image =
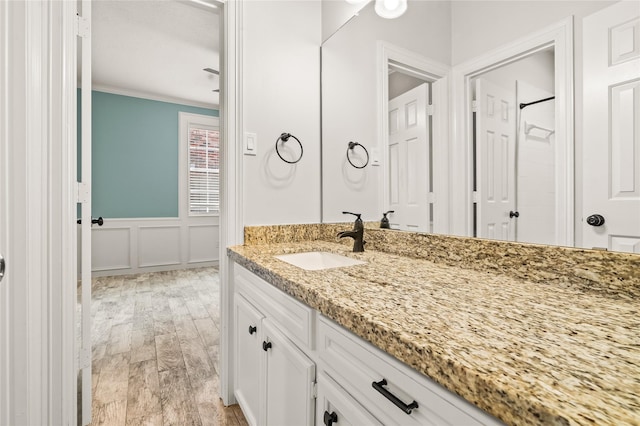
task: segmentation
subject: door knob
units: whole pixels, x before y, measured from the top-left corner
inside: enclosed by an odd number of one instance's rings
[[[91,220],[91,224],[98,224],[98,226],[103,226],[104,222],[104,218],[100,217],[96,219],[92,218]],[[83,220],[79,219],[77,220],[77,224],[81,224]]]
[[[334,412],[328,413],[330,412],[326,411],[324,413],[324,425],[328,426],[332,426],[334,423],[338,423],[338,417],[336,413]]]
[[[5,262],[4,258],[0,253],[0,282],[1,282],[4,276],[5,272]]]
[[[515,217],[518,218],[519,216],[519,212],[517,211],[510,211],[509,213],[509,217],[511,218]]]
[[[587,217],[587,224],[591,225],[592,226],[601,226],[605,223],[605,219],[602,215],[598,214],[593,214]]]

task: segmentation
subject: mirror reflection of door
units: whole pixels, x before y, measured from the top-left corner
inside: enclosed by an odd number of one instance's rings
[[[390,228],[418,232],[432,232],[432,209],[429,199],[431,189],[431,117],[430,113],[431,85],[419,73],[397,64],[390,64],[389,69],[388,145],[389,173],[389,193],[388,208],[394,212],[389,215]]]
[[[556,175],[560,166],[556,161],[555,126],[554,78],[554,48],[548,48],[482,74],[473,80],[473,91],[474,144],[473,148],[474,184],[474,236],[493,239],[546,244],[557,244],[559,216],[557,205]]]
[[[583,205],[582,230],[584,247],[640,253],[640,41],[640,19],[638,15],[638,5],[633,2],[619,2],[586,18],[584,22],[584,83],[585,91],[583,137]],[[599,215],[603,220],[596,220]]]

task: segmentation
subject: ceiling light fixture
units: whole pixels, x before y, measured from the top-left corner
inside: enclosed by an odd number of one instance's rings
[[[407,0],[376,0],[375,5],[375,10],[378,15],[383,18],[390,19],[398,18],[407,11]]]

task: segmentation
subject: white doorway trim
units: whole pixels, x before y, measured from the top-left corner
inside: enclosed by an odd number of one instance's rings
[[[220,394],[224,404],[229,405],[235,403],[233,377],[233,323],[229,320],[232,316],[233,296],[234,292],[231,266],[226,251],[226,247],[243,243],[243,173],[242,138],[243,134],[242,111],[242,1],[228,1],[222,5],[224,14],[221,38],[223,48],[221,56],[221,90],[220,94],[221,146],[221,197],[220,220],[220,255],[221,327],[219,363],[220,369]]]
[[[449,234],[449,222],[448,179],[438,179],[439,176],[445,177],[449,175],[448,166],[449,162],[448,133],[449,128],[448,117],[448,75],[451,71],[449,66],[427,58],[401,47],[382,41],[378,41],[377,48],[377,68],[378,144],[382,165],[382,181],[379,186],[379,210],[380,214],[388,209],[389,189],[389,162],[388,153],[389,135],[388,131],[389,97],[388,70],[390,62],[397,63],[417,71],[421,78],[433,83],[432,94],[432,101],[434,105],[432,136],[433,142],[433,191],[434,197],[431,201],[434,206],[433,213],[434,233]]]
[[[472,183],[472,147],[471,80],[480,74],[513,62],[550,47],[555,47],[555,64],[556,140],[561,147],[556,152],[556,165],[565,165],[556,176],[557,199],[556,214],[558,220],[556,226],[557,244],[573,246],[574,240],[574,109],[573,96],[574,92],[573,53],[573,17],[571,16],[528,36],[513,42],[456,66],[452,70],[452,93],[454,101],[454,115],[450,176],[452,199],[451,207],[452,233],[457,235],[470,236],[473,228],[473,217],[471,213],[473,204]]]
[[[0,2],[0,70],[2,93],[0,145],[7,148],[7,167],[3,169],[3,189],[10,201],[7,205],[11,210],[9,243],[11,256],[2,285],[13,284],[7,289],[12,300],[11,323],[2,322],[3,330],[12,341],[9,351],[0,346],[0,352],[11,355],[9,359],[0,356],[3,365],[0,373],[9,372],[9,377],[2,376],[0,390],[0,424],[76,424],[76,399],[75,312],[76,254],[75,225],[77,192],[74,185],[76,170],[76,99],[75,2]]]

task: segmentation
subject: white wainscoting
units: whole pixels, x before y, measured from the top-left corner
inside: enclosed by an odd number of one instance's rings
[[[195,216],[183,220],[176,218],[105,219],[102,227],[94,225],[92,229],[92,266],[93,276],[121,275],[209,266],[217,266],[219,258],[219,218],[215,216],[199,217]]]

